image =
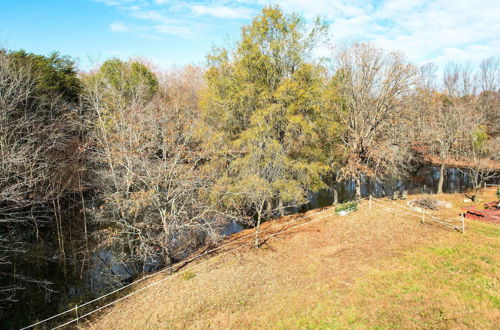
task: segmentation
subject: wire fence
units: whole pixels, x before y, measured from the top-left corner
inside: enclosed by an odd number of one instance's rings
[[[378,205],[387,211],[391,211],[395,213],[402,214],[418,218],[424,224],[427,222],[433,222],[438,223],[444,226],[449,227],[462,232],[465,233],[465,222],[463,214],[454,218],[449,217],[447,218],[442,218],[434,216],[428,213],[426,213],[424,209],[420,209],[420,211],[415,209],[403,206],[397,203],[392,204],[393,207],[391,207],[378,201],[372,200],[372,202]]]
[[[186,273],[207,263],[244,247],[255,244],[251,241],[243,243],[231,248],[224,244],[206,251],[184,261],[184,265],[220,250],[227,248],[228,249],[219,253],[212,258],[197,263],[190,267],[171,274],[164,278],[148,284],[89,311],[81,313],[83,308],[103,300],[150,278],[174,269],[177,265],[170,266],[154,273],[146,275],[135,281],[96,298],[57,314],[32,324],[21,329],[21,330],[30,329],[57,319],[66,315],[74,314],[74,318],[64,322],[51,329],[59,329],[70,325],[88,317],[95,313],[159,284],[172,279],[184,273]],[[465,225],[463,215],[460,219],[448,218],[444,219],[433,216],[424,212],[417,213],[415,209],[405,207],[396,203],[392,204],[392,207],[371,198],[367,198],[357,206],[369,205],[371,210],[374,204],[385,210],[400,214],[412,216],[421,219],[422,224],[429,221],[438,223],[465,233]],[[335,215],[335,208],[329,208],[321,211],[282,223],[271,226],[261,231],[261,234],[277,229],[277,227],[284,229],[268,235],[261,240],[266,241],[285,232],[305,226]],[[238,242],[248,237],[242,236],[230,242],[231,243]],[[299,223],[294,225],[287,227],[288,224]],[[301,221],[309,219],[309,221],[303,222]]]
[[[145,290],[150,287],[171,279],[179,275],[190,271],[195,268],[200,266],[212,259],[208,259],[191,267],[175,273],[163,279],[149,284],[119,298],[90,311],[82,314],[78,314],[83,308],[116,294],[128,288],[138,284],[150,278],[174,269],[177,265],[167,267],[157,272],[143,276],[135,281],[89,301],[47,318],[20,329],[23,330],[30,329],[74,312],[75,318],[74,318],[51,329],[58,329],[76,322],[89,316],[99,311],[129,297]],[[316,218],[319,214],[326,213],[331,213],[334,209],[326,209],[310,215],[303,216],[298,219],[294,219],[287,222],[278,224],[262,230],[261,234],[268,232],[279,227],[284,228],[289,224],[299,222],[314,217],[315,218],[307,222],[286,228],[287,231],[321,220],[333,214],[326,214],[320,217]],[[183,261],[183,264],[187,264],[222,249],[227,248],[226,244],[207,250],[202,253]],[[254,244],[253,242],[248,242],[218,254],[214,257],[219,257],[234,251],[240,248]],[[267,240],[282,233],[282,231],[266,236],[263,241]],[[245,239],[247,237],[241,237],[230,242],[232,243]],[[360,205],[366,204],[366,202]]]
[[[484,190],[489,191],[498,191],[496,190],[500,189],[500,183],[496,183],[498,184],[485,184]],[[492,188],[489,188],[490,187]]]

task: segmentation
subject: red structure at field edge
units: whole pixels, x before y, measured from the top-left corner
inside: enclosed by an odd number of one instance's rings
[[[500,224],[500,209],[497,208],[498,202],[493,202],[484,204],[485,208],[483,209],[477,209],[475,206],[463,207],[463,210],[466,211],[465,216],[467,218],[475,220]]]

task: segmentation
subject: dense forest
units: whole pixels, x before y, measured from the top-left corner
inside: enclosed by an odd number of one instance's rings
[[[59,294],[45,274],[55,271],[62,282],[83,276],[95,251],[109,248],[117,258],[143,272],[153,261],[158,269],[178,261],[204,244],[216,244],[222,237],[220,228],[232,220],[255,228],[255,244],[258,248],[260,222],[295,211],[307,202],[311,193],[326,188],[326,179],[355,181],[359,199],[362,176],[381,181],[388,177],[405,177],[417,165],[430,159],[440,168],[439,193],[442,189],[446,166],[459,162],[476,189],[495,174],[500,157],[500,58],[487,58],[477,65],[450,63],[442,69],[430,64],[419,66],[408,62],[403,54],[384,51],[369,43],[355,43],[345,47],[327,45],[326,24],[318,19],[311,25],[299,16],[282,12],[278,7],[266,7],[249,25],[242,27],[239,41],[226,47],[216,47],[208,54],[205,68],[191,65],[163,71],[141,58],[127,60],[109,59],[90,71],[80,72],[71,58],[54,53],[47,56],[5,49],[0,52],[0,318],[24,310],[24,322],[38,318],[32,307],[50,302]],[[331,56],[321,58],[313,54],[318,46],[331,48]]]

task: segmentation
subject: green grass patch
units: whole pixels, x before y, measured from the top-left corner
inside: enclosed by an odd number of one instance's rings
[[[358,280],[337,300],[323,302],[321,306],[327,306],[323,311],[329,316],[317,318],[307,312],[299,317],[290,319],[278,326],[284,328],[328,329],[345,328],[391,329],[410,328],[482,328],[495,328],[500,318],[500,289],[498,281],[500,274],[500,231],[497,225],[485,224],[471,224],[469,233],[463,236],[453,233],[432,245],[407,252],[404,256],[381,262],[379,267]]]

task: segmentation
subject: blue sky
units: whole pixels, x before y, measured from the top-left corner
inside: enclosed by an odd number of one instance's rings
[[[213,44],[222,45],[238,38],[240,27],[248,22],[263,6],[277,2],[268,0],[244,0],[230,1],[220,0],[198,1],[163,0],[0,0],[0,44],[11,49],[23,48],[31,52],[46,54],[54,50],[78,58],[81,67],[86,70],[91,64],[113,56],[124,58],[139,56],[150,58],[157,66],[166,67],[191,63],[204,63],[205,56]],[[411,61],[421,64],[431,61],[441,66],[448,61],[476,61],[486,57],[500,55],[500,2],[491,0],[382,0],[370,1],[350,0],[286,0],[278,2],[284,10],[298,13],[309,21],[318,15],[329,21],[331,39],[336,45],[356,40],[368,40],[385,49],[403,51]],[[326,54],[332,50],[324,45],[317,53]]]

